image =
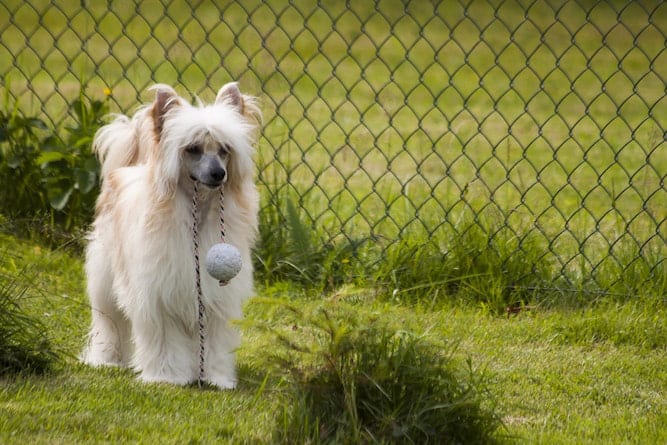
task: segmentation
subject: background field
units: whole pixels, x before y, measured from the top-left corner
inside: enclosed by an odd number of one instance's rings
[[[553,279],[539,286],[560,290],[588,289],[628,295],[636,291],[637,269],[649,280],[665,275],[665,241],[667,237],[667,142],[666,53],[667,7],[661,2],[467,2],[359,2],[346,7],[341,2],[201,2],[192,8],[183,2],[95,3],[82,8],[78,2],[2,2],[0,66],[5,94],[26,113],[39,113],[58,127],[68,124],[71,104],[83,84],[87,96],[103,100],[107,91],[111,111],[131,112],[146,96],[145,88],[158,81],[178,86],[179,91],[209,100],[225,81],[238,80],[245,91],[260,96],[265,122],[258,158],[265,207],[276,208],[282,218],[287,218],[286,201],[292,201],[305,223],[317,229],[322,242],[373,239],[380,259],[390,246],[406,236],[434,243],[446,254],[448,240],[479,224],[491,239],[516,238],[517,256],[537,245]]]

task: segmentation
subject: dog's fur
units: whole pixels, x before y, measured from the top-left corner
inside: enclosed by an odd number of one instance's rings
[[[242,254],[243,266],[239,274],[223,287],[205,272],[202,263],[201,284],[206,315],[204,380],[220,388],[233,388],[236,384],[234,352],[240,341],[238,331],[229,323],[242,316],[241,303],[253,293],[252,261],[250,253],[257,226],[258,196],[254,183],[253,146],[261,117],[253,99],[240,93],[235,82],[221,87],[214,104],[191,106],[166,85],[155,85],[155,102],[138,110],[132,118],[118,116],[96,134],[93,146],[102,163],[102,189],[96,207],[96,215],[86,254],[87,287],[92,311],[92,325],[82,361],[94,366],[108,365],[133,367],[145,382],[165,382],[184,385],[196,380],[199,373],[198,313],[192,231],[194,180],[200,181],[198,203],[201,214],[198,228],[200,256],[204,257],[209,248],[220,239],[219,188],[224,183],[226,241],[236,246]]]

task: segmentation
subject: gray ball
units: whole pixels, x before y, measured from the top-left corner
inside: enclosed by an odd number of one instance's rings
[[[223,283],[227,282],[236,276],[242,268],[242,259],[239,250],[233,245],[225,243],[217,243],[208,252],[205,263],[207,272],[213,277]]]

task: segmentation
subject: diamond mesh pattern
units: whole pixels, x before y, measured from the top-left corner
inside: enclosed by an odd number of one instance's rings
[[[84,83],[86,96],[100,98],[108,87],[114,111],[131,112],[143,98],[146,87],[156,82],[178,85],[181,92],[211,100],[217,87],[230,80],[239,80],[244,90],[260,96],[266,122],[259,150],[259,181],[266,186],[264,205],[274,205],[281,193],[293,193],[309,221],[325,230],[331,238],[375,234],[388,243],[405,235],[424,234],[435,239],[441,231],[457,229],[456,215],[472,212],[475,222],[493,218],[500,228],[520,238],[533,228],[544,238],[545,256],[556,265],[557,275],[588,273],[593,281],[601,268],[627,268],[629,250],[638,258],[653,255],[652,272],[665,274],[665,243],[667,235],[667,143],[665,139],[667,124],[667,5],[660,1],[592,2],[463,0],[448,2],[401,1],[343,2],[280,1],[198,2],[164,1],[89,2],[4,0],[0,5],[0,69],[3,93],[25,113],[38,113],[56,127],[69,122],[68,107]]]

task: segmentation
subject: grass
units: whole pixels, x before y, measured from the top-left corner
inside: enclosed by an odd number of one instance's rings
[[[602,301],[584,308],[531,307],[510,316],[498,316],[467,304],[445,304],[432,308],[427,298],[395,304],[372,288],[342,286],[315,296],[304,286],[285,282],[259,288],[262,298],[251,300],[246,308],[247,319],[241,324],[244,342],[239,352],[240,385],[236,391],[220,392],[138,383],[132,373],[121,369],[96,370],[77,364],[75,358],[83,344],[88,321],[81,260],[67,252],[47,250],[2,234],[2,247],[16,253],[11,257],[3,257],[0,268],[5,273],[25,269],[35,273],[23,310],[42,319],[52,342],[64,353],[63,362],[56,372],[41,376],[21,375],[3,377],[0,392],[0,441],[4,443],[138,442],[203,443],[218,441],[233,443],[263,443],[280,440],[297,404],[290,381],[280,377],[288,368],[276,374],[268,373],[277,363],[267,351],[277,352],[277,331],[309,344],[307,332],[319,332],[307,320],[323,308],[334,315],[333,324],[353,332],[354,320],[377,320],[382,325],[399,326],[408,335],[423,339],[437,358],[451,360],[459,371],[469,368],[483,390],[483,407],[494,409],[505,425],[495,433],[496,440],[523,443],[660,443],[667,440],[667,354],[667,330],[662,322],[667,314],[664,300],[639,300],[623,303]],[[292,364],[305,367],[314,360],[301,357]],[[299,307],[302,316],[280,309],[292,305]],[[275,310],[267,309],[266,300],[274,301]],[[314,346],[327,348],[326,343],[309,343]],[[304,416],[311,412],[307,409],[297,412]]]

